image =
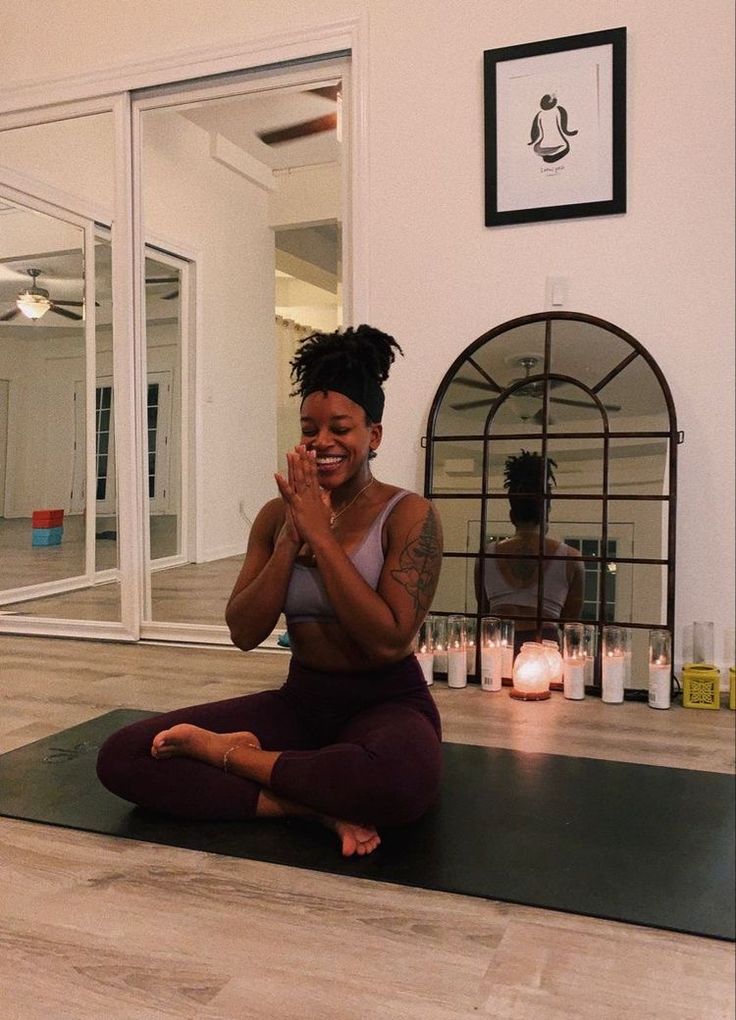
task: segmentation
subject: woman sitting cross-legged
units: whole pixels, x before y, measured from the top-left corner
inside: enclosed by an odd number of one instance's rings
[[[279,689],[182,709],[128,726],[108,738],[98,757],[98,777],[109,790],[135,804],[182,818],[231,820],[292,815],[315,818],[337,832],[345,855],[371,853],[380,842],[379,828],[416,821],[436,799],[440,783],[441,735],[439,715],[411,647],[434,596],[442,555],[441,529],[435,510],[425,498],[374,478],[369,465],[382,439],[383,383],[400,348],[393,338],[368,326],[306,338],[291,365],[301,403],[301,442],[287,457],[288,472],[275,476],[279,495],[260,510],[251,530],[246,557],[225,612],[233,642],[244,650],[255,648],[271,633],[283,611],[292,648],[288,676]]]

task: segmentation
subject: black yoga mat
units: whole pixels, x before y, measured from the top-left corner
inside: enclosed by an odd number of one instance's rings
[[[112,795],[99,784],[95,772],[96,751],[107,736],[121,726],[153,713],[120,709],[0,756],[0,815],[155,843],[325,872],[517,903],[724,939],[734,940],[734,776],[721,774],[445,743],[443,792],[439,805],[415,825],[382,832],[382,845],[370,857],[342,859],[334,834],[315,824],[297,820],[214,823],[183,822],[145,812]]]

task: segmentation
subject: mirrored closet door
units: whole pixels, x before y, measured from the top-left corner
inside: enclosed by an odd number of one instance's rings
[[[122,619],[117,542],[108,540],[117,534],[116,456],[112,440],[114,423],[111,247],[113,169],[113,113],[109,112],[0,131],[0,478],[0,617],[112,623]]]
[[[145,269],[141,283],[145,361],[142,373],[145,493],[147,564],[142,635],[229,643],[224,621],[225,606],[243,559],[248,531],[260,507],[277,493],[272,476],[298,438],[298,409],[291,398],[290,361],[300,340],[316,330],[333,330],[343,323],[342,251],[346,200],[344,146],[347,128],[342,115],[348,84],[346,60],[332,60],[197,83],[185,90],[168,88],[133,95],[134,122],[140,154],[140,238],[145,250]]]
[[[276,494],[273,475],[298,437],[298,408],[291,396],[290,361],[304,336],[341,326],[350,309],[350,214],[349,52],[334,47],[330,56],[220,75],[0,117],[0,631],[229,644],[224,608],[243,559],[249,530],[261,506]]]

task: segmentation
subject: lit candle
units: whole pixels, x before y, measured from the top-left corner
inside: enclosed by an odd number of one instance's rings
[[[476,653],[475,630],[475,619],[469,616],[466,620],[466,654],[467,658],[466,665],[467,675],[474,675],[476,670]]]
[[[671,636],[668,630],[660,629],[650,630],[649,651],[649,669],[648,702],[649,706],[656,709],[669,709],[671,697]]]
[[[614,626],[605,626],[603,632],[602,667],[602,701],[608,703],[622,703],[624,699],[624,684],[626,665],[626,644],[624,632],[621,628]]]
[[[447,650],[447,623],[446,618],[438,615],[432,615],[432,626],[434,657],[434,673],[446,674],[448,669]]]
[[[586,654],[584,661],[584,682],[586,686],[594,684],[594,657]]]
[[[523,700],[542,700],[550,697],[549,682],[549,666],[545,649],[541,644],[534,642],[527,642],[522,645],[519,655],[515,659],[513,670],[513,686],[510,693],[512,697]]]
[[[447,622],[447,663],[448,687],[457,689],[467,686],[467,665],[465,616],[449,616]]]
[[[623,653],[609,652],[604,652],[602,660],[602,701],[608,703],[621,703],[624,699],[623,693],[624,689],[625,657]]]
[[[501,621],[493,617],[484,617],[481,621],[481,686],[483,690],[495,692],[502,689],[502,679],[503,653],[500,643]]]
[[[563,661],[557,641],[545,639],[542,642],[549,665],[549,671],[550,687],[553,689],[561,689],[563,684]]]
[[[584,630],[583,624],[577,623],[566,623],[563,629],[563,647],[564,651],[563,664],[563,690],[565,698],[572,700],[582,700],[585,695],[585,667]]]
[[[419,632],[417,636],[415,655],[421,667],[424,678],[427,685],[433,684],[433,671],[434,661],[433,640],[432,621],[429,615],[422,624]]]
[[[563,684],[564,697],[571,700],[582,700],[585,696],[585,664],[583,659],[566,659],[564,663]]]
[[[501,640],[500,642],[502,650],[502,675],[504,679],[512,679],[513,674],[514,654],[514,622],[511,620],[501,620]]]

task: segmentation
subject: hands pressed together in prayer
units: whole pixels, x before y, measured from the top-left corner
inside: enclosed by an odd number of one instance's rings
[[[305,445],[299,443],[293,451],[287,453],[287,478],[279,473],[275,474],[276,483],[286,507],[286,514],[282,535],[287,540],[298,546],[310,545],[318,535],[330,534],[330,512],[331,508],[330,495],[319,483],[316,462],[316,451],[307,449]]]

